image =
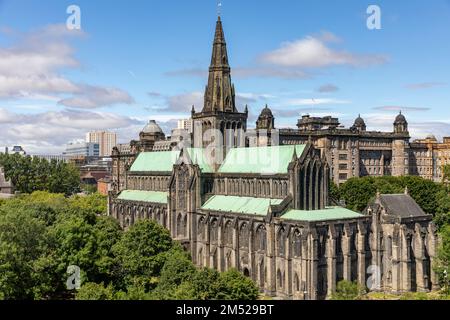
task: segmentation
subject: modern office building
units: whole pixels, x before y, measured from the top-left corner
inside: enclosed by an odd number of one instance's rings
[[[75,142],[73,143],[69,143],[66,148],[66,151],[62,153],[64,156],[71,157],[99,157],[100,155],[100,145],[97,143],[79,142]]]
[[[99,155],[102,157],[107,157],[111,156],[113,148],[117,145],[117,134],[112,132],[102,131],[94,131],[86,134],[86,142],[89,143],[98,143],[99,145]]]

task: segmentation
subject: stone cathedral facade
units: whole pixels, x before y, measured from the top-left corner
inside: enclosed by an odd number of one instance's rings
[[[191,117],[203,136],[211,128],[222,134],[208,138],[209,144],[195,135],[178,141],[182,148],[169,148],[165,151],[154,151],[155,143],[165,137],[157,123],[151,122],[141,132],[139,141],[132,142],[129,149],[123,150],[118,147],[114,149],[113,190],[109,195],[109,214],[119,220],[122,227],[126,229],[140,219],[153,219],[169,230],[173,238],[181,243],[189,250],[196,265],[214,268],[220,271],[236,268],[256,282],[263,294],[284,299],[324,299],[332,293],[340,280],[356,281],[372,290],[395,292],[426,291],[437,288],[437,280],[432,268],[437,246],[437,234],[431,216],[425,214],[408,194],[394,195],[378,195],[361,214],[338,206],[330,200],[328,192],[332,170],[328,158],[311,138],[304,142],[281,145],[263,144],[258,130],[275,127],[270,109],[265,108],[258,120],[256,137],[259,147],[249,147],[243,134],[247,129],[248,110],[239,113],[235,103],[235,88],[231,81],[231,75],[222,23],[219,18],[216,26],[211,63],[202,112],[197,113],[193,107]],[[210,142],[220,140],[220,146],[208,148]],[[186,144],[193,139],[193,147]],[[404,132],[398,132],[399,137],[405,136]]]

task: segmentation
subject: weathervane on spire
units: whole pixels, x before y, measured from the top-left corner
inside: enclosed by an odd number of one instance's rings
[[[217,3],[217,14],[219,18],[221,15],[221,10],[222,4],[221,0],[218,0]]]

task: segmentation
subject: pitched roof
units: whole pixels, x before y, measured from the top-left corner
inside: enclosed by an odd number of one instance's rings
[[[283,200],[279,199],[257,198],[248,197],[228,196],[217,195],[210,198],[210,199],[200,208],[204,210],[217,211],[238,213],[247,214],[252,214],[256,215],[265,216],[267,213],[270,205],[276,205],[280,204]]]
[[[173,166],[176,162],[179,156],[180,152],[178,151],[165,151],[163,152],[146,152],[140,153],[136,160],[134,162],[130,169],[130,172],[172,172]]]
[[[287,174],[289,164],[292,160],[295,151],[298,157],[302,155],[306,147],[305,145],[293,145],[291,146],[254,147],[250,148],[236,148],[230,149],[223,163],[219,169],[218,173],[242,173],[265,174]],[[160,152],[141,152],[130,168],[130,172],[172,172],[173,165],[176,164],[180,156],[180,151],[164,151]],[[187,153],[194,164],[198,165],[203,173],[210,173],[214,171],[208,159],[207,149],[197,148],[186,148]]]
[[[426,214],[414,200],[411,196],[404,194],[394,194],[390,195],[380,195],[380,200],[388,215],[392,215],[404,218],[422,216],[426,216]]]
[[[350,219],[363,217],[363,215],[359,213],[352,211],[342,207],[327,207],[326,209],[320,210],[313,210],[309,211],[301,210],[291,210],[281,216],[281,218],[290,220],[305,221],[309,222],[322,221],[333,220]]]
[[[203,173],[209,173],[213,172],[213,170],[208,160],[207,154],[207,150],[206,149],[198,148],[188,148],[186,149],[190,157],[193,164],[198,165]]]
[[[238,148],[230,149],[223,164],[219,169],[219,173],[242,173],[265,174],[287,174],[289,164],[292,160],[295,149],[297,156],[301,156],[305,149],[306,145],[296,145],[294,146],[280,146],[264,147]]]
[[[168,192],[143,191],[133,190],[123,190],[118,197],[119,200],[133,201],[154,203],[167,204]]]

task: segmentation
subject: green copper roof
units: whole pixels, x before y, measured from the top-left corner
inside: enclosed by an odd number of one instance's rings
[[[156,203],[167,204],[167,202],[168,192],[143,191],[131,190],[123,190],[118,197],[119,200],[135,201]]]
[[[304,210],[290,210],[285,214],[280,217],[284,219],[312,222],[317,221],[335,220],[340,219],[345,219],[358,218],[363,216],[362,214],[340,207],[329,207],[322,210],[302,211]]]
[[[295,149],[298,157],[300,157],[305,149],[305,145],[294,145],[292,146],[255,147],[249,148],[235,148],[230,150],[224,162],[220,168],[218,173],[243,173],[266,174],[286,174],[288,171],[288,165],[292,160]]]
[[[207,154],[207,150],[206,149],[198,148],[188,148],[186,149],[193,163],[193,164],[198,165],[203,173],[212,173],[213,171],[211,167],[208,162]]]
[[[278,205],[283,201],[279,199],[256,198],[248,197],[226,196],[217,195],[210,198],[201,208],[205,210],[215,211],[230,212],[246,214],[252,214],[265,216],[267,213],[270,205]]]
[[[136,160],[134,162],[130,169],[130,172],[172,172],[173,166],[178,159],[180,152],[178,151],[167,151],[163,152],[146,152],[140,153]]]

